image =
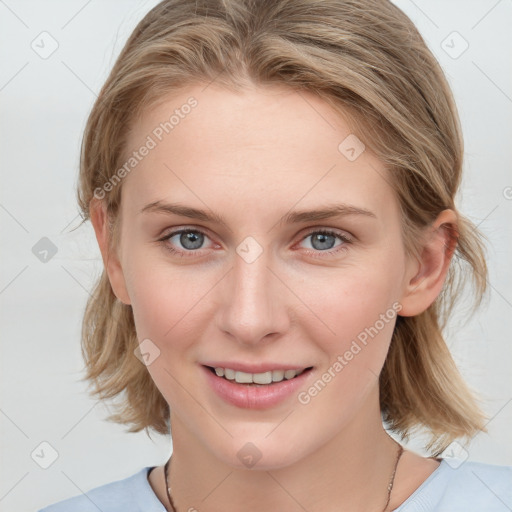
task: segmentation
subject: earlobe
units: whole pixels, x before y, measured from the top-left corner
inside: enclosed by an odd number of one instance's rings
[[[452,258],[457,245],[457,218],[454,210],[443,210],[432,225],[428,228],[427,237],[421,251],[420,258],[412,268],[414,269],[407,281],[401,303],[402,307],[400,316],[415,316],[425,311],[436,299],[442,290]]]
[[[117,254],[117,250],[110,249],[110,237],[107,212],[105,203],[99,199],[93,198],[89,205],[89,211],[91,222],[93,226],[104,264],[113,291],[117,298],[126,305],[131,303],[126,287],[122,266]]]

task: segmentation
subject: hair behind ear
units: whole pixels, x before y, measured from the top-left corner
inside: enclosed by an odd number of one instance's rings
[[[406,317],[398,316],[387,358],[380,376],[380,401],[383,418],[392,430],[401,433],[403,439],[407,439],[414,429],[429,428],[431,436],[426,448],[437,456],[452,442],[459,437],[468,440],[480,431],[485,431],[485,417],[475,405],[476,397],[469,389],[459,372],[441,333],[437,320],[437,303],[433,305],[418,316]]]

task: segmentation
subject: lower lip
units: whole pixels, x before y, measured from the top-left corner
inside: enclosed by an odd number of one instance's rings
[[[305,370],[298,376],[292,379],[282,381],[267,385],[249,385],[241,384],[219,377],[206,366],[201,365],[210,386],[218,395],[227,402],[240,408],[253,409],[264,409],[269,408],[278,404],[297,392],[298,388],[304,385],[312,370]]]

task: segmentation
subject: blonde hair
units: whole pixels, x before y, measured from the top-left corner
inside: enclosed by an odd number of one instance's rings
[[[380,401],[383,418],[391,430],[407,438],[414,429],[430,430],[426,449],[438,455],[456,438],[470,438],[484,428],[485,419],[473,395],[462,378],[441,333],[469,275],[474,283],[475,308],[485,293],[487,272],[480,232],[455,207],[454,200],[461,181],[463,153],[462,132],[455,103],[444,73],[411,20],[389,0],[165,0],[156,6],[140,21],[125,45],[99,95],[88,120],[82,144],[78,199],[84,223],[89,217],[89,205],[95,191],[109,181],[123,163],[127,131],[137,115],[175,89],[196,83],[215,82],[231,90],[239,90],[249,83],[261,86],[282,85],[316,94],[352,123],[353,131],[388,168],[403,216],[404,242],[408,253],[416,254],[424,229],[447,207],[457,212],[459,226],[453,226],[456,249],[442,293],[426,311],[414,317],[398,317],[380,380]],[[85,378],[96,385],[94,391],[102,400],[119,396],[118,411],[107,419],[132,426],[128,432],[152,429],[162,434],[169,434],[169,407],[142,363],[133,354],[138,345],[131,306],[118,302],[104,269],[85,310],[82,333],[82,350],[87,372]],[[110,222],[112,248],[116,248],[122,182],[104,196]]]

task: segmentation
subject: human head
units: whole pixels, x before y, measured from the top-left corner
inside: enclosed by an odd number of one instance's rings
[[[109,213],[112,251],[118,247],[123,180],[113,179],[126,160],[128,134],[135,121],[173,92],[193,84],[214,82],[236,93],[253,84],[264,86],[285,86],[294,91],[316,95],[347,121],[352,131],[386,168],[400,208],[405,253],[418,258],[424,231],[444,209],[457,211],[457,223],[451,227],[458,248],[440,297],[420,314],[398,317],[380,380],[382,414],[392,429],[403,434],[420,425],[432,430],[431,447],[438,452],[456,437],[473,435],[482,425],[482,418],[457,371],[440,331],[461,289],[459,264],[473,272],[478,298],[484,291],[486,269],[477,230],[458,212],[454,202],[461,179],[463,144],[455,103],[443,73],[412,22],[389,1],[359,1],[289,2],[214,1],[202,2],[169,1],[160,3],[140,22],[123,49],[91,113],[84,136],[78,198],[84,220],[88,219],[91,200],[100,193]],[[134,425],[132,431],[148,428],[167,434],[169,408],[145,368],[133,354],[137,341],[132,308],[116,299],[105,271],[89,301],[84,321],[83,350],[90,380],[94,381],[101,396],[108,398],[126,391],[126,400],[115,420]],[[106,183],[116,184],[106,191]]]

